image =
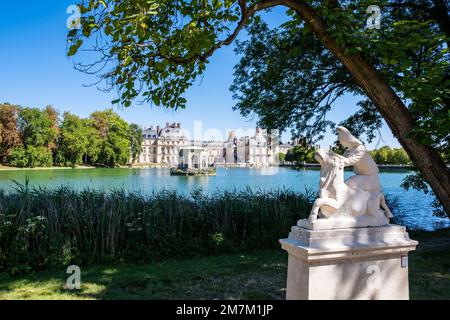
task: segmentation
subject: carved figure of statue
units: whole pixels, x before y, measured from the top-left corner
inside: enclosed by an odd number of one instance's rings
[[[364,145],[356,138],[345,127],[337,127],[339,142],[348,149],[342,156],[331,151],[326,151],[319,149],[315,154],[315,159],[321,164],[320,181],[320,192],[319,197],[314,203],[313,208],[309,217],[309,221],[313,222],[321,218],[328,218],[333,219],[346,218],[353,219],[355,226],[382,225],[388,223],[390,218],[392,218],[392,214],[385,202],[384,196],[382,192],[378,175],[379,171],[377,166],[371,157]],[[352,165],[355,175],[344,181],[344,168]]]

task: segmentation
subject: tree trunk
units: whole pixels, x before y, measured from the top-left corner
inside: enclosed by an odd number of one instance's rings
[[[407,108],[389,85],[379,75],[376,69],[361,54],[346,54],[343,48],[337,45],[336,41],[327,33],[327,28],[324,21],[319,17],[311,7],[302,1],[284,1],[282,4],[294,10],[308,23],[315,34],[318,38],[345,66],[351,74],[354,80],[377,106],[378,110],[386,121],[388,125],[407,153],[415,166],[422,174],[427,181],[446,211],[447,214],[450,218],[450,174],[448,168],[435,150],[428,146],[421,144],[412,138],[408,138],[408,134],[413,130],[415,124]]]

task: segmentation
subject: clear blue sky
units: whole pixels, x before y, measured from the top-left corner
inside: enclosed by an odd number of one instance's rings
[[[95,77],[80,73],[73,68],[73,60],[66,57],[66,21],[69,16],[66,12],[68,6],[76,3],[76,1],[56,0],[32,0],[19,2],[9,1],[2,2],[2,13],[0,21],[0,102],[8,102],[22,105],[42,108],[50,104],[62,112],[67,111],[86,117],[93,111],[111,108],[111,102],[114,98],[113,94],[107,94],[92,87],[82,86],[95,81]],[[233,67],[238,60],[233,51],[233,46],[219,50],[213,57],[201,82],[200,81],[191,88],[186,96],[188,101],[186,110],[172,111],[137,104],[129,108],[114,108],[125,120],[146,126],[174,122],[181,122],[183,126],[192,132],[195,120],[202,120],[204,130],[212,128],[221,130],[225,136],[226,129],[252,129],[255,125],[255,119],[243,119],[239,113],[232,110],[233,102],[229,87],[233,80]],[[356,99],[351,96],[345,96],[336,103],[328,118],[336,122],[342,121],[356,110]],[[383,144],[394,146],[400,145],[385,125],[382,131]],[[265,16],[275,25],[284,19],[284,10],[276,10]],[[329,133],[321,144],[324,148],[331,144],[336,137]],[[290,137],[286,134],[282,136],[286,140]],[[375,142],[368,147],[376,147]]]

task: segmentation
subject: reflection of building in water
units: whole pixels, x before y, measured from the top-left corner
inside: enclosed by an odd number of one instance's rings
[[[277,134],[267,134],[266,130],[257,128],[254,136],[237,137],[235,131],[230,131],[226,142],[214,141],[207,141],[201,142],[201,146],[205,149],[205,155],[208,164],[223,165],[270,166],[278,163],[279,143],[279,139]],[[144,140],[142,146],[142,152],[136,164],[158,164],[174,166],[180,164],[179,153],[180,148],[195,144],[191,141],[188,141],[180,124],[176,123],[172,124],[166,123],[165,128],[155,127],[151,127],[143,131]]]

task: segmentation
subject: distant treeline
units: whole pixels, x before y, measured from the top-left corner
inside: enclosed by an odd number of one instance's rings
[[[135,159],[140,153],[142,140],[142,131],[138,125],[134,124],[130,125],[110,109],[103,111],[95,111],[86,119],[80,117],[69,112],[64,112],[61,116],[56,109],[49,105],[43,109],[17,106],[6,103],[0,105],[0,163],[17,167],[38,167],[86,165],[101,166],[111,166],[126,165],[131,158]]]
[[[384,146],[380,148],[370,151],[369,151],[375,162],[380,165],[411,165],[412,163],[409,158],[406,152],[403,148],[392,148],[388,146]],[[306,147],[303,145],[298,145],[288,151],[286,155],[280,153],[280,161],[284,161],[302,163],[317,163],[314,157],[315,148],[311,147]],[[335,150],[336,152],[341,153],[344,151],[342,150]]]
[[[408,156],[407,152],[402,148],[392,148],[388,146],[384,146],[380,148],[370,151],[369,152],[376,163],[380,165],[412,165],[412,163]]]
[[[316,148],[310,145],[304,139],[299,141],[299,143],[291,149],[285,154],[281,153],[279,155],[279,160],[283,162],[284,161],[302,163],[318,163],[314,158],[314,154],[316,150]]]

